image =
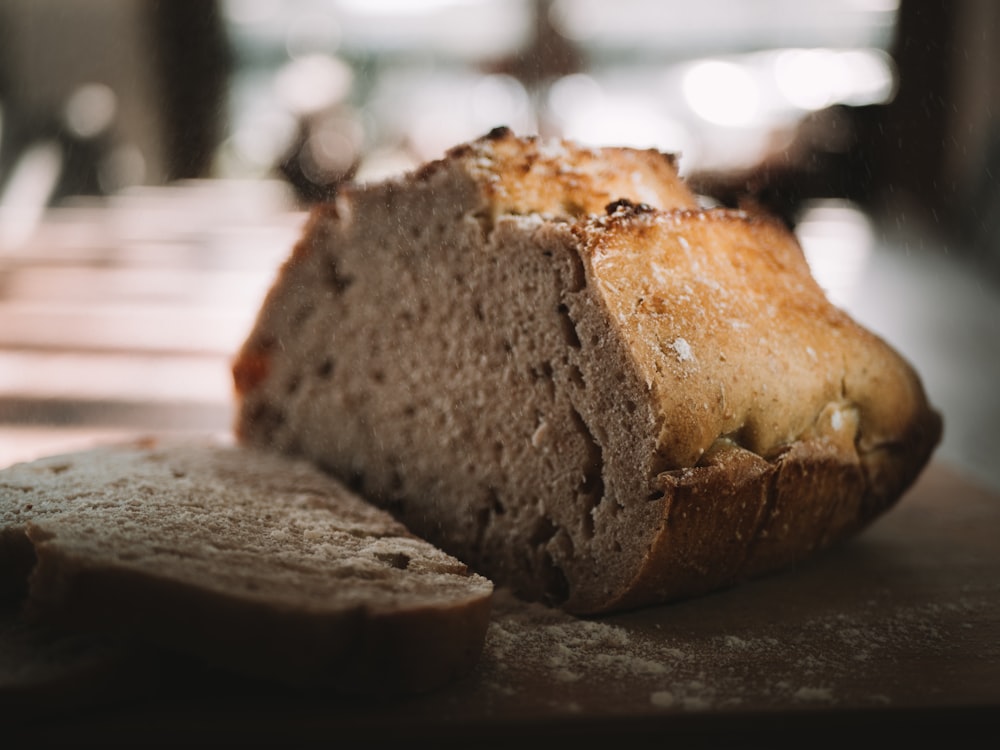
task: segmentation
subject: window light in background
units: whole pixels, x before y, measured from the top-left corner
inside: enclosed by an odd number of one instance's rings
[[[709,59],[693,63],[684,74],[682,86],[686,102],[699,117],[713,124],[729,127],[741,127],[754,124],[761,115],[760,93],[756,79],[747,67],[733,62]]]

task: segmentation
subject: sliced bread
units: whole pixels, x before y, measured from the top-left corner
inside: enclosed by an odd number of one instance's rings
[[[403,526],[303,461],[211,441],[163,442],[151,439],[48,458],[0,470],[0,549],[12,563],[3,567],[8,598],[27,589],[26,617],[68,629],[116,632],[200,657],[213,665],[298,686],[319,686],[352,692],[404,692],[428,690],[466,673],[478,659],[488,622],[493,585],[460,562],[410,534]]]

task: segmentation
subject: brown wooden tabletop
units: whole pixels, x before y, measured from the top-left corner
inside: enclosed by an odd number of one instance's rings
[[[247,742],[323,741],[356,737],[372,741],[414,738],[485,745],[515,743],[521,739],[613,737],[632,742],[681,738],[690,743],[769,737],[780,729],[783,737],[846,738],[858,732],[889,731],[898,739],[958,738],[1000,730],[1000,495],[969,482],[947,466],[933,463],[899,505],[857,538],[794,569],[704,598],[591,620],[576,619],[499,594],[481,663],[471,676],[436,692],[416,697],[374,700],[315,693],[299,694],[173,665],[170,677],[150,678],[145,665],[124,660],[88,686],[84,677],[47,709],[39,704],[21,714],[25,736],[41,742],[92,739],[108,744],[160,739],[169,744],[214,738]]]

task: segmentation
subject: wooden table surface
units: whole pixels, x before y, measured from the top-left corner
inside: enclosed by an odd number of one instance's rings
[[[193,669],[150,680],[149,665],[125,660],[92,681],[80,680],[47,709],[22,711],[22,732],[34,742],[95,740],[110,744],[159,739],[170,745],[208,739],[253,743],[324,742],[353,737],[376,741],[432,740],[441,745],[495,746],[533,738],[611,738],[633,744],[683,740],[685,746],[752,740],[847,741],[885,730],[900,742],[996,735],[1000,727],[1000,495],[978,487],[941,463],[933,464],[899,505],[859,537],[792,570],[699,599],[591,620],[576,619],[499,594],[482,660],[472,676],[427,695],[393,700],[356,699],[318,693],[298,695]]]

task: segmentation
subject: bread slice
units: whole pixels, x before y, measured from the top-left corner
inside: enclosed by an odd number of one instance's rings
[[[111,446],[16,465],[0,472],[0,544],[18,564],[5,567],[7,592],[17,590],[12,576],[29,568],[27,612],[35,620],[71,629],[115,631],[204,658],[207,662],[258,677],[354,692],[406,692],[430,689],[468,672],[480,654],[489,617],[492,584],[409,532],[386,513],[372,507],[308,464],[274,454],[208,441],[166,443],[152,440]]]
[[[317,210],[271,290],[233,369],[240,400],[236,432],[243,442],[307,456],[396,514],[414,531],[527,598],[542,599],[576,613],[598,613],[698,594],[787,565],[859,529],[895,502],[923,468],[940,436],[941,424],[912,368],[893,350],[826,300],[791,233],[773,219],[730,210],[703,210],[678,178],[671,158],[651,151],[582,148],[567,142],[518,137],[501,128],[406,177],[348,188]]]

